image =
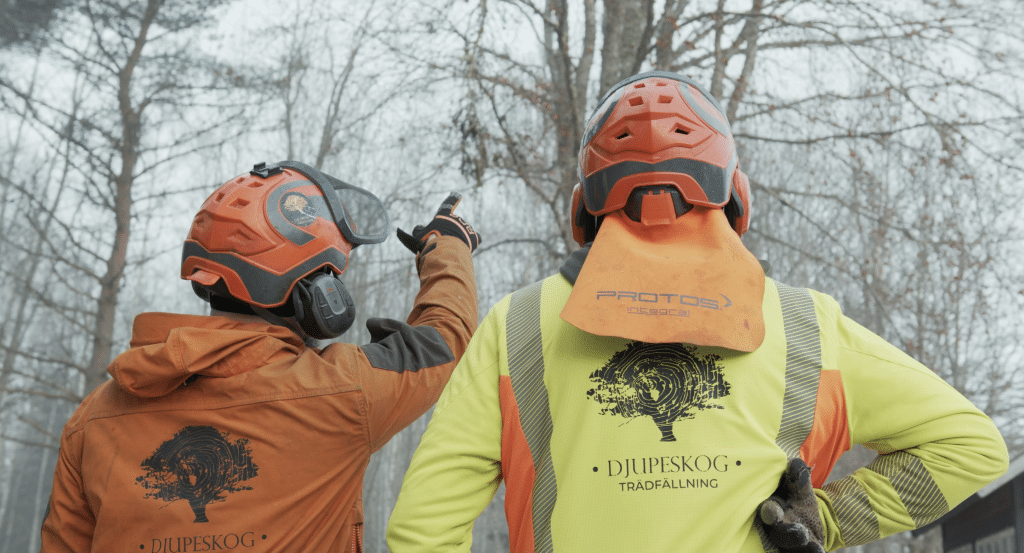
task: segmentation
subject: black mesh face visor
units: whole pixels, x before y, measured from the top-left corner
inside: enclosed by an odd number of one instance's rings
[[[308,165],[294,161],[283,161],[276,164],[278,167],[292,169],[301,173],[317,186],[323,194],[334,221],[344,238],[355,246],[380,243],[386,240],[390,233],[390,218],[382,202],[370,192],[325,174]]]

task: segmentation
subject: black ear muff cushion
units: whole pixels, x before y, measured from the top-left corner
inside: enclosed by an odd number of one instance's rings
[[[592,242],[596,236],[597,226],[597,218],[589,213],[586,209],[584,202],[581,200],[573,217],[573,224],[582,230],[583,242],[581,246],[586,243]]]
[[[730,226],[736,229],[736,220],[744,215],[743,205],[738,193],[734,187],[730,200],[723,209],[727,217]]]
[[[311,299],[303,281],[299,281],[294,287],[292,293],[292,301],[294,312],[294,317],[304,331],[312,337],[308,314],[310,313]]]

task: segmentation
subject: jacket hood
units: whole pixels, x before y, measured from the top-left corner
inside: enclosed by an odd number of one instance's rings
[[[119,386],[134,396],[152,398],[163,396],[178,388],[194,375],[213,377],[229,377],[252,370],[280,358],[293,357],[306,348],[301,338],[287,328],[268,324],[240,322],[226,317],[184,315],[160,313],[145,313],[135,317],[130,349],[115,358],[108,368],[108,372]]]

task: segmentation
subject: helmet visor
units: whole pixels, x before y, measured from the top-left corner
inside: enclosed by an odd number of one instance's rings
[[[390,232],[390,218],[382,202],[373,193],[330,176],[304,163],[293,161],[282,161],[277,166],[295,170],[309,178],[322,192],[332,216],[343,237],[353,245],[384,243]]]
[[[340,212],[335,212],[334,216],[340,230],[345,238],[355,245],[382,243],[390,233],[390,219],[386,209],[380,199],[370,192],[324,174],[334,191],[341,206]]]

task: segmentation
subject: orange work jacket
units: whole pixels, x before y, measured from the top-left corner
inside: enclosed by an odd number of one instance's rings
[[[417,257],[421,288],[406,323],[389,319],[369,319],[370,345],[332,344],[321,350],[306,347],[300,337],[282,326],[241,322],[224,317],[146,313],[135,318],[130,350],[117,357],[107,370],[113,378],[101,385],[86,398],[64,427],[48,511],[42,531],[42,551],[174,553],[209,551],[269,552],[361,551],[362,532],[362,480],[371,454],[434,405],[476,327],[478,306],[470,251],[458,238],[440,237],[435,247]]]

